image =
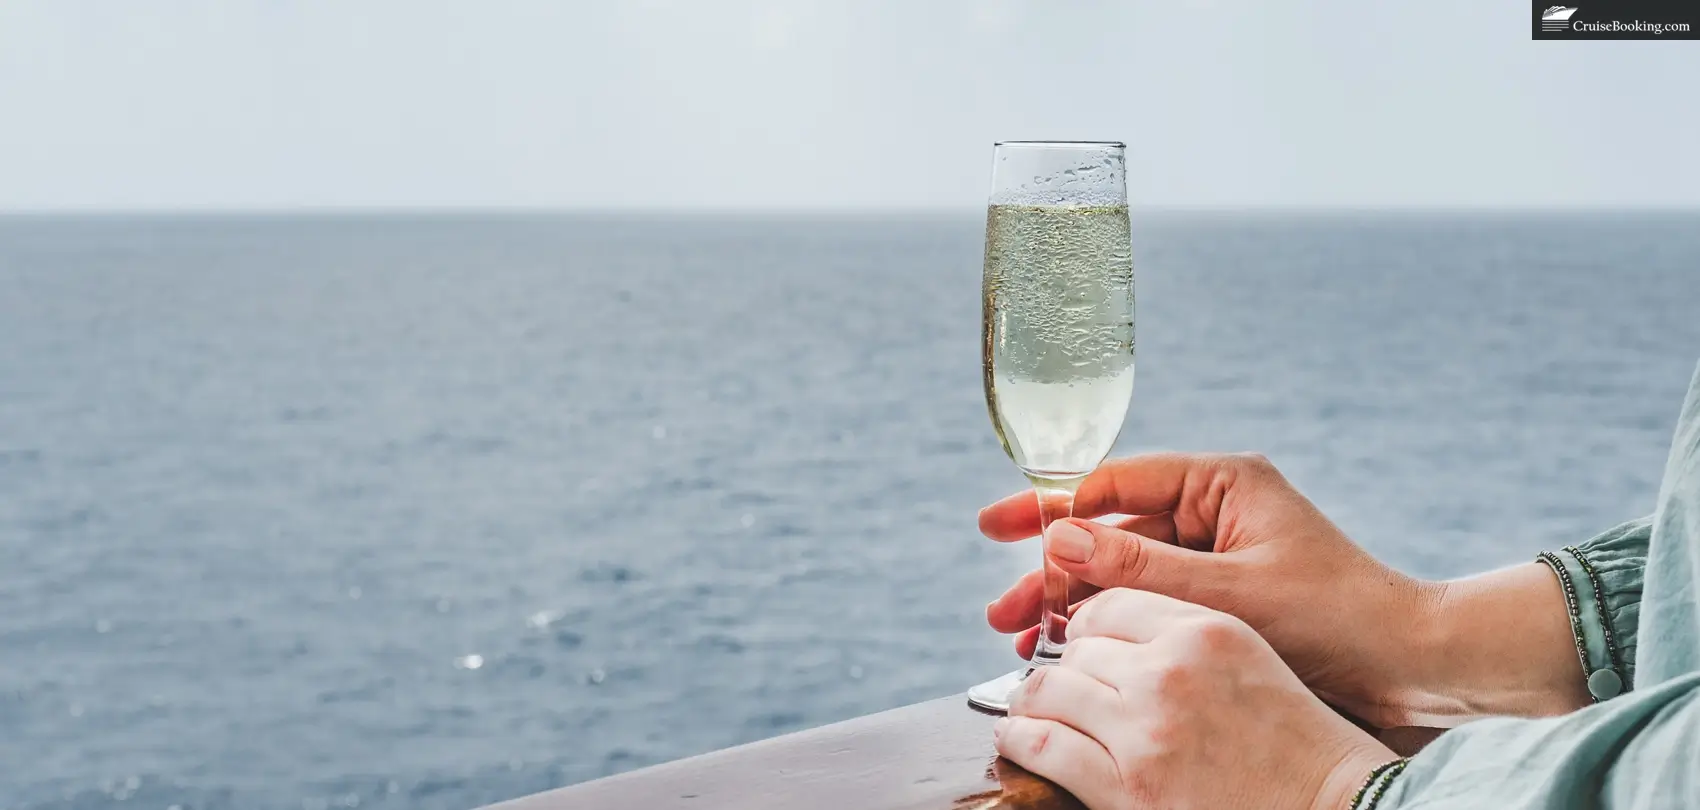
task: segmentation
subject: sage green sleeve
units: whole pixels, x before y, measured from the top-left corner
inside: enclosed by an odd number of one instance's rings
[[[1554,570],[1563,588],[1581,665],[1580,674],[1597,703],[1633,689],[1641,599],[1646,575],[1646,562],[1654,518],[1648,517],[1620,524],[1579,545],[1543,553],[1538,558]]]
[[[1628,810],[1671,810],[1700,808],[1700,672],[1653,685],[1561,717],[1538,719],[1495,718],[1470,723],[1442,734],[1386,783],[1373,805],[1367,797],[1355,810]]]

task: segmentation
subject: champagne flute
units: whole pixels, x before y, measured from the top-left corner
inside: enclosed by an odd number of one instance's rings
[[[985,248],[983,292],[983,375],[990,416],[1006,452],[1031,482],[1039,505],[1041,532],[1056,519],[1070,517],[1079,483],[1104,460],[1119,434],[1131,399],[1134,376],[1134,291],[1123,143],[1010,141],[996,144]],[[969,702],[985,709],[1007,712],[1009,695],[1034,668],[1058,663],[1064,649],[1071,583],[1068,575],[1049,561],[1044,557],[1044,593],[1038,642],[1028,667],[969,689]]]

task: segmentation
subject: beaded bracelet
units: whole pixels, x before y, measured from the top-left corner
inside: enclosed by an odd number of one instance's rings
[[[1623,687],[1628,688],[1627,673],[1613,631],[1613,622],[1604,599],[1604,589],[1597,573],[1585,554],[1574,546],[1567,546],[1563,549],[1572,554],[1583,569],[1592,586],[1596,608],[1598,613],[1613,671],[1623,678]]]
[[[1568,615],[1572,628],[1576,647],[1583,672],[1583,677],[1587,678],[1591,670],[1585,635],[1581,625],[1579,604],[1574,584],[1562,562],[1551,551],[1544,551],[1537,555],[1537,559],[1552,569],[1559,580],[1566,599]]]
[[[1581,570],[1574,576],[1557,554],[1549,551],[1540,553],[1536,558],[1553,570],[1560,582],[1564,595],[1580,663],[1590,699],[1596,703],[1616,696],[1629,688],[1627,672],[1613,629],[1613,623],[1604,599],[1604,589],[1592,564],[1578,548],[1570,546],[1563,549]],[[1579,592],[1584,585],[1591,591],[1591,603],[1598,616],[1598,626],[1604,638],[1603,650],[1592,650],[1584,627]]]
[[[1383,764],[1373,769],[1348,806],[1348,810],[1373,810],[1378,803],[1393,780],[1408,764],[1410,758],[1401,758]],[[1367,803],[1360,805],[1364,800],[1367,793],[1369,797]],[[1370,792],[1373,786],[1374,792]]]

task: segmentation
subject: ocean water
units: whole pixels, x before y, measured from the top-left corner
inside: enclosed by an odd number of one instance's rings
[[[977,217],[568,217],[0,218],[0,809],[466,808],[949,693],[1015,665],[1009,646],[982,624],[982,606],[1038,558],[1033,545],[995,546],[976,535],[975,510],[1022,485],[988,425],[977,369],[981,224]],[[1442,577],[1510,563],[1650,510],[1675,412],[1700,348],[1700,214],[1191,215],[1135,213],[1140,361],[1133,408],[1117,452],[1165,448],[1264,451],[1362,543],[1408,571]]]

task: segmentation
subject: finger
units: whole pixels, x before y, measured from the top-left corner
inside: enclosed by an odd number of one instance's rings
[[[1176,512],[1184,507],[1192,534],[1202,536],[1213,535],[1226,472],[1235,468],[1236,455],[1210,454],[1155,453],[1108,461],[1087,477],[1076,494],[1072,512],[1076,517],[1093,518],[1108,514],[1152,515]],[[1008,496],[982,510],[979,516],[980,531],[993,540],[1009,542],[1037,535],[1039,523],[1038,501],[1031,490]]]
[[[1122,691],[1118,684],[1128,682],[1130,678],[1137,681],[1140,673],[1146,670],[1142,646],[1118,639],[1102,636],[1086,636],[1069,641],[1065,647],[1061,660],[1061,666],[1086,676],[1117,692]]]
[[[1117,588],[1105,592],[1083,604],[1068,624],[1067,637],[1069,641],[1091,637],[1103,637],[1137,643],[1147,643],[1176,625],[1218,614],[1206,608],[1156,593],[1140,590]]]
[[[1023,576],[1006,592],[987,606],[987,621],[998,632],[1014,633],[1038,624],[1042,608],[1044,585],[1042,571],[1033,571]],[[1076,578],[1071,578],[1070,585],[1069,602],[1072,606],[1098,592],[1101,588]]]
[[[994,745],[1000,754],[1024,768],[1057,784],[1089,807],[1100,808],[1121,806],[1124,800],[1121,795],[1119,773],[1112,756],[1104,745],[1078,730],[1054,720],[1013,716],[1000,719],[994,726]]]
[[[1090,517],[1117,512],[1134,515],[1150,515],[1175,512],[1184,505],[1192,509],[1197,506],[1186,502],[1207,495],[1231,456],[1217,454],[1153,453],[1108,461],[1087,477],[1076,494],[1073,513],[1077,516]]]
[[[1036,536],[1039,532],[1040,519],[1036,493],[1030,489],[1009,495],[982,509],[978,516],[980,532],[989,538],[1001,542],[1011,542]]]
[[[1047,530],[1046,553],[1055,564],[1073,577],[1102,588],[1123,587],[1152,591],[1194,602],[1207,602],[1233,583],[1234,569],[1241,563],[1231,556],[1191,550],[1161,542],[1093,521],[1071,518],[1054,522]]]
[[[1024,575],[1007,591],[987,606],[987,621],[992,628],[1003,633],[1014,633],[1037,624],[1042,607],[1043,593],[1043,570],[1035,570]]]
[[[1041,521],[1037,498],[1032,489],[1013,494],[982,509],[979,515],[979,527],[985,536],[997,542],[1014,542],[1039,536]],[[1129,529],[1172,542],[1176,535],[1172,515],[1165,513],[1160,515],[1138,516],[1122,520],[1116,525],[1131,524],[1138,527]],[[1093,518],[1116,512],[1111,510],[1096,514],[1086,514],[1075,508],[1070,511],[1074,516]]]
[[[1163,512],[1163,514],[1128,517],[1110,524],[1118,529],[1169,544],[1177,544],[1177,533],[1172,514]]]
[[[1017,654],[1022,660],[1030,660],[1035,652],[1040,629],[1039,627],[1033,626],[1017,634],[1014,641]]]
[[[1018,493],[981,510],[980,529],[989,538],[999,542],[1015,542],[1038,536],[1040,520],[1036,500],[1029,497],[1030,493]],[[1164,542],[1175,543],[1178,535],[1172,514],[1164,513],[1155,515],[1142,515],[1122,518],[1108,524]],[[1074,517],[1093,518],[1102,516],[1081,514],[1077,510],[1072,513]]]
[[[1035,619],[1034,624],[1017,634],[1015,638],[1015,645],[1018,655],[1025,660],[1030,660],[1035,649],[1040,630]],[[1091,592],[1070,605],[1068,612],[1069,617],[1074,616],[1081,607],[1100,592],[1094,585]]]
[[[1008,714],[1058,721],[1077,729],[1097,740],[1107,740],[1118,725],[1125,722],[1119,717],[1120,697],[1115,689],[1091,676],[1064,666],[1035,667],[1012,696]],[[1118,642],[1126,649],[1136,646]]]

